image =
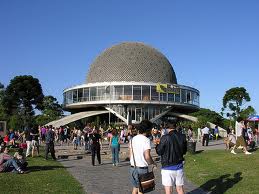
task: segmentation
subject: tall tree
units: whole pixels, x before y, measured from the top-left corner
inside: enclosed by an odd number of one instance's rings
[[[57,99],[52,96],[45,96],[43,100],[43,106],[42,115],[38,115],[36,119],[36,123],[40,125],[43,125],[51,121],[58,119],[63,115],[63,111],[61,106],[58,102]]]
[[[35,114],[34,109],[42,110],[42,103],[44,95],[43,94],[41,84],[40,84],[38,79],[33,77],[29,75],[24,75],[22,76],[17,76],[12,79],[6,89],[3,101],[3,104],[7,113],[11,115],[13,115],[17,114],[22,116],[22,119],[24,123],[24,126],[28,126],[29,124],[32,120],[32,116]]]
[[[5,113],[3,104],[3,100],[5,92],[4,86],[1,82],[0,85],[0,120],[6,120],[7,119],[7,115]]]
[[[4,85],[0,82],[0,90],[4,89]]]
[[[223,98],[223,105],[222,112],[226,111],[228,112],[227,115],[231,117],[236,117],[241,115],[239,114],[243,111],[242,106],[243,106],[245,102],[249,102],[251,100],[249,95],[245,88],[243,87],[235,87],[226,91],[226,92]]]
[[[240,116],[243,118],[247,118],[252,115],[255,115],[256,113],[255,109],[251,106],[248,106],[248,107],[244,109],[240,112]]]

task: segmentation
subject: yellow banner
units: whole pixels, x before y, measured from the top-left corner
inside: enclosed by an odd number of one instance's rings
[[[156,87],[156,92],[163,93],[169,93],[176,94],[180,94],[180,88],[177,87],[173,85],[165,84],[157,84]]]
[[[167,93],[167,84],[157,84],[156,87],[156,92],[163,93]]]

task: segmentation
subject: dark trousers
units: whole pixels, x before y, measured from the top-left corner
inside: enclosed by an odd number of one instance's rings
[[[101,164],[100,148],[100,144],[96,144],[98,145],[93,145],[91,146],[92,160],[92,164],[94,167],[95,163],[95,155],[97,155],[97,159],[99,164]]]
[[[209,140],[209,134],[204,134],[203,136],[202,145],[203,147],[206,140],[206,146],[208,146]]]
[[[48,159],[48,153],[50,152],[53,159],[56,160],[54,146],[54,142],[50,143],[46,143],[45,154],[45,159]]]

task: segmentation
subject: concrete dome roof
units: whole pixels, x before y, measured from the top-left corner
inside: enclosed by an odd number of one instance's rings
[[[161,53],[157,50],[153,48],[142,43],[134,42],[125,42],[111,47],[107,49],[97,57],[91,65],[90,69],[88,73],[86,82],[89,83],[103,82],[122,81],[130,82],[131,81],[141,82],[168,83],[177,84],[177,81],[175,73],[170,63],[166,57]]]

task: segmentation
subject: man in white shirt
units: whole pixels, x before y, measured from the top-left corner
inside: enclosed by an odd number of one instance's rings
[[[143,174],[148,172],[148,165],[151,164],[156,165],[153,160],[150,153],[151,149],[150,139],[146,138],[146,134],[151,131],[152,127],[152,123],[148,121],[144,120],[146,121],[143,121],[136,127],[138,131],[138,135],[135,136],[129,144],[130,156],[130,165],[131,163],[130,172],[130,179],[133,186],[132,194],[135,194],[140,193],[138,188],[139,186],[138,174]]]
[[[201,131],[202,133],[202,138],[203,136],[202,141],[202,146],[204,146],[206,140],[206,146],[208,146],[209,140],[209,128],[206,126],[204,126]]]

